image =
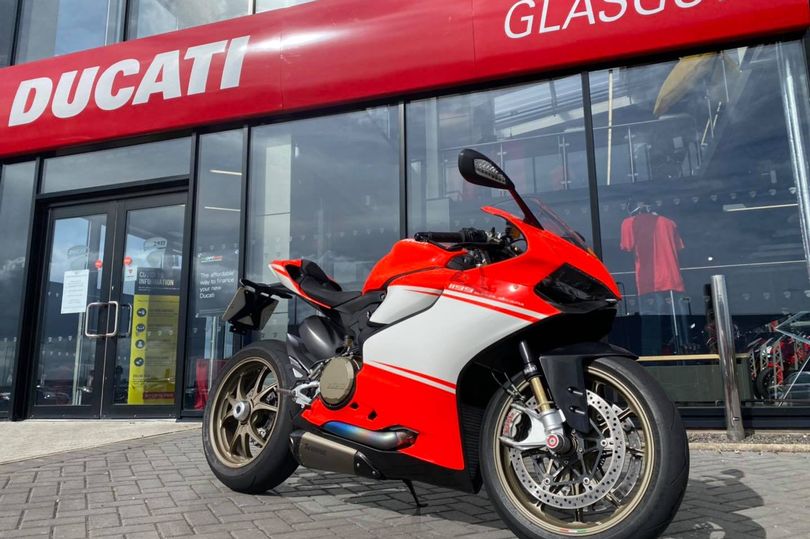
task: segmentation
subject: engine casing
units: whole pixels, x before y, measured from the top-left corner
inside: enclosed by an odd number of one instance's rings
[[[320,396],[326,406],[334,409],[345,406],[351,399],[354,393],[356,376],[358,369],[357,363],[353,358],[346,356],[336,356],[328,360],[322,371],[319,379],[320,387]]]

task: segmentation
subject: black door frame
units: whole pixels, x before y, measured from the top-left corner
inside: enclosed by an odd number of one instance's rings
[[[144,182],[139,182],[101,193],[97,190],[84,190],[58,195],[37,195],[31,254],[34,260],[46,260],[51,239],[52,213],[69,215],[71,211],[87,215],[87,209],[97,207],[109,215],[119,215],[118,226],[126,226],[126,212],[133,209],[185,204],[183,224],[184,229],[178,324],[177,362],[175,370],[175,403],[171,405],[113,405],[112,400],[113,389],[111,382],[114,369],[101,370],[105,373],[101,394],[97,397],[101,402],[84,410],[53,407],[51,414],[44,408],[35,409],[38,337],[43,309],[42,297],[47,271],[38,265],[29,265],[26,282],[32,284],[26,292],[24,322],[32,331],[25,331],[20,351],[20,364],[28,367],[17,374],[26,378],[23,385],[25,393],[14,399],[23,405],[15,408],[21,412],[15,419],[40,418],[179,418],[185,375],[185,341],[191,249],[191,218],[193,210],[193,182],[187,176]],[[122,270],[117,264],[112,264],[112,271],[104,275],[103,290],[109,291],[112,283],[120,283]],[[105,243],[105,252],[115,248],[106,259],[113,261],[123,257],[124,243],[118,240],[115,246]],[[105,359],[105,353],[97,354],[97,364]],[[119,236],[119,231],[114,231],[114,237]]]
[[[187,193],[166,193],[161,195],[130,197],[117,201],[118,209],[118,223],[123,229],[122,233],[116,232],[116,239],[125,241],[116,241],[113,256],[112,286],[110,290],[110,300],[121,302],[123,275],[122,261],[125,254],[125,249],[128,212],[136,210],[189,204]],[[131,405],[115,404],[113,379],[114,368],[105,370],[101,414],[101,418],[137,418],[141,417],[170,418],[174,416],[176,402],[168,405]],[[178,304],[178,321],[175,368],[175,400],[177,396],[177,386],[184,382],[177,377],[183,359],[180,342],[185,339],[185,330],[181,321],[182,314]],[[183,224],[183,244],[181,278],[179,296],[182,300],[189,292],[183,288],[182,273],[189,261],[185,252],[185,235],[189,233],[185,228],[185,218]],[[109,340],[107,354],[115,358],[118,354],[118,337]],[[108,362],[107,367],[113,364]]]
[[[44,322],[46,300],[45,296],[49,270],[49,264],[42,263],[38,268],[36,279],[38,286],[36,317],[31,333],[33,354],[31,357],[32,375],[29,381],[29,392],[31,396],[31,405],[29,417],[67,418],[88,418],[97,417],[103,404],[101,393],[94,393],[94,402],[87,406],[76,406],[71,408],[69,413],[62,412],[68,410],[67,406],[51,405],[41,408],[36,404],[39,364],[33,359],[39,357],[42,344],[41,335]],[[104,215],[106,219],[106,231],[104,240],[104,250],[98,254],[102,260],[111,260],[113,245],[111,239],[115,237],[115,208],[105,203],[95,203],[49,208],[44,228],[45,232],[42,257],[38,260],[50,260],[49,254],[52,254],[55,224],[57,220],[90,215]],[[91,340],[95,345],[94,368],[96,373],[104,372],[104,361],[106,346],[106,339]],[[109,289],[111,281],[110,271],[103,271],[100,287],[102,296],[98,300],[103,302],[103,294]],[[99,327],[109,327],[109,308],[99,315],[98,323]]]

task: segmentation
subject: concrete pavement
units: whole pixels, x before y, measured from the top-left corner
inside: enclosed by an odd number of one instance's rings
[[[172,419],[166,420],[36,420],[17,422],[0,422],[0,464],[33,458],[74,450],[91,448],[111,443],[192,429],[199,429],[199,423],[179,423]]]
[[[513,537],[493,512],[485,496],[469,495],[417,483],[417,491],[431,505],[417,513],[403,484],[395,482],[374,482],[358,478],[301,469],[281,487],[258,497],[230,492],[211,475],[201,451],[199,431],[174,433],[118,443],[8,464],[0,465],[0,537],[41,536],[55,537],[164,537],[189,536],[240,538],[278,537],[288,539],[325,537],[452,537],[499,538]],[[672,538],[810,538],[810,513],[808,509],[810,486],[810,454],[736,453],[693,451],[689,488],[682,508],[665,536]]]

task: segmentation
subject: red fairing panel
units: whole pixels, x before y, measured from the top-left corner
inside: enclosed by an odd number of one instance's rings
[[[411,275],[409,280],[399,281],[399,284],[414,284],[413,279],[421,279],[419,273],[437,268],[445,268],[452,258],[467,251],[462,250],[451,252],[429,243],[416,241],[412,239],[406,239],[396,242],[390,251],[375,264],[366,281],[363,288],[363,293],[382,289],[397,277],[401,279],[407,275]],[[420,286],[430,286],[425,283]]]
[[[318,398],[311,407],[303,412],[303,418],[320,427],[328,421],[341,421],[372,430],[377,430],[396,425],[412,425],[420,431],[417,443],[401,452],[437,465],[457,470],[464,469],[464,463],[456,404],[455,385],[389,366],[365,364],[357,376],[355,393],[352,400],[359,405],[356,410],[348,406],[336,411],[328,410]]]
[[[518,227],[527,239],[527,249],[522,255],[503,261],[462,271],[442,269],[407,274],[393,280],[388,288],[389,293],[379,309],[387,320],[400,320],[368,338],[363,346],[363,367],[357,379],[357,390],[352,400],[358,407],[329,411],[318,401],[302,416],[318,427],[331,420],[343,421],[374,430],[400,425],[420,433],[415,443],[403,451],[416,458],[452,469],[463,469],[464,463],[455,393],[461,371],[478,353],[500,340],[560,312],[533,292],[535,285],[558,268],[563,260],[605,283],[618,297],[619,291],[611,276],[595,256],[546,231],[529,226],[508,213],[496,208],[486,207],[484,211],[508,220]],[[372,408],[378,413],[374,419],[367,417]],[[426,249],[427,260],[431,260],[432,252]],[[426,302],[417,301],[423,294]]]
[[[11,67],[0,70],[0,157],[276,113],[321,107],[459,85],[485,79],[621,59],[643,54],[804,29],[810,25],[810,7],[807,0],[408,0],[316,0],[306,4]]]

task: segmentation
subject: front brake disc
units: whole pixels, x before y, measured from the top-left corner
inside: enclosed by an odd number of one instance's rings
[[[526,459],[525,451],[509,447],[508,452],[511,464],[517,477],[525,489],[542,504],[561,509],[578,509],[592,505],[607,495],[619,480],[623,469],[626,453],[626,440],[621,420],[612,405],[588,389],[587,394],[588,407],[593,410],[601,421],[603,430],[600,442],[600,458],[595,459],[590,472],[601,471],[603,475],[596,477],[597,473],[583,473],[572,482],[579,485],[578,492],[566,486],[561,487],[554,474],[553,468],[547,473],[538,466],[539,481],[527,470]]]

